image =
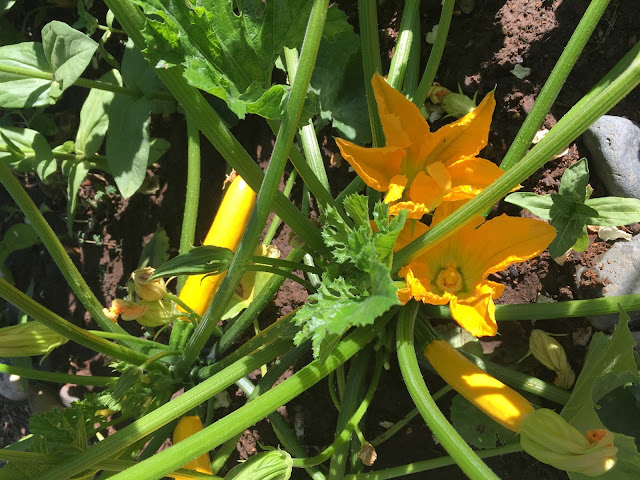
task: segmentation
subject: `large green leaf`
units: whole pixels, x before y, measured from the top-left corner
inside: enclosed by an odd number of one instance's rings
[[[102,144],[109,125],[109,119],[108,114],[110,105],[116,93],[103,90],[95,89],[91,89],[82,107],[80,114],[80,121],[76,136],[75,145],[76,153],[83,154],[88,158],[94,156],[98,151]],[[122,78],[117,70],[112,70],[99,78],[101,82],[122,86]]]
[[[283,85],[270,85],[271,74],[276,59],[284,47],[299,47],[302,43],[312,2],[308,0],[273,0],[266,2],[259,0],[204,0],[192,3],[181,0],[135,0],[147,15],[147,24],[144,32],[149,46],[144,52],[156,68],[183,66],[185,77],[189,83],[226,101],[230,109],[242,119],[246,113],[254,113],[270,118],[276,118],[281,114],[287,90]]]
[[[320,106],[320,117],[326,121],[331,121],[334,128],[340,132],[340,136],[360,145],[370,143],[372,138],[370,129],[360,48],[360,39],[348,22],[346,15],[334,5],[329,9],[328,17],[309,88],[317,95]]]

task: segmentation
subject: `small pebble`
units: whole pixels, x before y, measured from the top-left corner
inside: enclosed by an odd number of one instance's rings
[[[640,127],[626,118],[606,115],[599,118],[583,135],[583,139],[591,154],[588,162],[592,168],[591,176],[597,175],[607,190],[607,195],[636,198],[640,199]]]
[[[618,241],[612,247],[597,258],[592,268],[596,273],[598,280],[604,282],[603,297],[610,297],[619,295],[636,294],[640,293],[640,282],[638,276],[640,269],[640,235],[636,235],[630,242],[624,241]],[[587,317],[593,327],[599,330],[608,330],[614,327],[618,320],[620,314],[614,314],[600,315]],[[634,329],[640,326],[640,312],[628,312],[631,320],[630,327]],[[580,291],[580,280],[586,269],[581,265],[576,271],[576,281],[578,285],[578,294]]]
[[[21,381],[20,376],[11,374],[6,374],[2,373],[0,379],[0,395],[8,400],[17,401],[21,401],[26,399],[27,395]]]

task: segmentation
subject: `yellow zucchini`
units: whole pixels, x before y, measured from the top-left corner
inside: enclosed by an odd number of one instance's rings
[[[256,201],[256,194],[244,181],[240,176],[236,176],[226,192],[203,245],[212,245],[227,248],[235,252],[240,243]],[[180,299],[200,315],[204,314],[217,290],[225,274],[221,274],[206,277],[202,275],[192,275],[188,277],[179,295]]]
[[[478,367],[447,342],[442,340],[432,340],[426,347],[424,352],[426,357],[437,372],[451,387],[482,411],[504,427],[517,433],[520,429],[522,421],[534,410],[533,406],[521,395]]]
[[[202,430],[203,426],[199,416],[183,416],[173,431],[173,443],[174,445],[179,442]],[[199,472],[211,474],[209,453],[206,453],[185,465],[182,468]],[[173,478],[177,480],[186,480],[186,477],[177,475]]]

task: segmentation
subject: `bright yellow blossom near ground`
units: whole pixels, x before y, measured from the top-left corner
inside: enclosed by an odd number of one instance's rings
[[[405,304],[412,298],[434,305],[450,305],[451,317],[474,336],[494,336],[497,332],[494,300],[503,293],[505,286],[486,279],[490,274],[500,271],[515,263],[527,260],[541,253],[555,237],[555,229],[544,221],[503,215],[485,222],[481,216],[476,217],[456,232],[401,269],[398,275],[406,279],[406,288],[398,289],[398,299]],[[427,231],[429,227],[419,222],[407,222],[396,243],[394,250],[400,249]],[[434,213],[434,224],[446,217],[453,209],[441,207]]]
[[[470,199],[479,193],[504,172],[492,162],[476,157],[487,143],[491,120],[495,105],[493,93],[489,93],[477,108],[465,116],[433,132],[417,107],[391,86],[380,75],[375,74],[372,81],[380,118],[386,140],[386,146],[378,148],[364,148],[337,137],[336,142],[344,158],[369,187],[381,192],[387,192],[385,202],[390,204],[390,213],[395,216],[401,209],[408,209],[409,218],[420,218],[425,214],[432,211],[442,202]]]

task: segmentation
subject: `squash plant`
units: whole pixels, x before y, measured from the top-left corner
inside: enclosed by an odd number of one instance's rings
[[[553,240],[556,230],[541,220],[483,217],[486,211],[535,172],[640,83],[640,44],[636,44],[530,151],[526,150],[607,6],[608,0],[592,0],[499,168],[476,156],[486,144],[495,103],[492,93],[463,117],[434,132],[420,112],[434,81],[452,19],[455,0],[444,0],[435,41],[424,71],[420,76],[419,0],[406,1],[389,72],[382,72],[375,1],[358,1],[359,39],[338,7],[325,0],[200,0],[105,0],[109,10],[104,27],[78,2],[85,34],[62,22],[52,21],[42,29],[42,42],[18,42],[0,47],[0,107],[16,109],[41,108],[59,101],[71,84],[90,88],[75,140],[51,148],[42,134],[28,127],[0,127],[0,181],[7,190],[100,330],[89,331],[65,320],[0,278],[0,296],[30,317],[65,338],[113,358],[114,377],[83,379],[103,388],[66,409],[33,416],[29,437],[1,451],[0,478],[68,479],[73,478],[155,479],[164,478],[254,478],[288,478],[303,468],[311,478],[394,478],[455,463],[472,479],[497,478],[481,458],[522,451],[580,478],[585,475],[622,478],[640,462],[632,432],[607,430],[593,404],[639,379],[624,314],[611,339],[595,334],[582,372],[572,393],[476,358],[475,365],[433,331],[429,318],[451,318],[474,336],[497,333],[497,321],[559,318],[640,309],[639,295],[549,304],[494,305],[505,288],[487,276],[542,252]],[[159,158],[168,144],[150,138],[149,113],[174,112],[178,104],[187,119],[189,141],[187,193],[179,255],[155,270],[145,266],[135,271],[128,295],[106,308],[97,300],[52,229],[12,172],[36,172],[44,182],[59,169],[68,181],[68,217],[72,219],[78,187],[89,169],[110,172],[124,197],[136,194],[148,166]],[[404,381],[419,413],[450,456],[401,466],[380,473],[362,471],[373,458],[360,426],[390,355],[397,355]],[[277,409],[335,372],[341,388],[334,396],[339,412],[334,441],[317,455],[311,457]],[[452,425],[436,405],[419,364],[428,361],[449,385],[498,422],[521,435],[520,440],[475,452],[463,437],[464,425]],[[237,173],[203,247],[194,236],[198,197],[200,132]],[[272,153],[264,173],[233,135],[214,102],[223,102],[226,118],[261,115],[277,135]],[[331,193],[313,121],[335,126],[342,155],[359,175],[336,198]],[[287,278],[303,284],[310,294],[308,302],[247,340],[246,331]],[[231,470],[228,460],[240,433],[268,416],[282,449],[266,452]],[[312,222],[307,206],[299,210],[278,187],[288,160],[318,205],[320,219]],[[284,260],[257,248],[272,211],[276,215],[263,241],[266,250],[280,220],[293,230],[295,247]],[[235,383],[248,395],[247,404],[216,420],[211,399]],[[116,321],[135,320],[149,328],[170,328],[169,341],[131,336]],[[78,383],[76,377],[4,365],[2,371],[30,378]],[[96,54],[115,68],[96,81],[81,76]],[[511,387],[564,406],[560,413],[538,408]],[[108,52],[109,39],[115,34],[128,36],[120,62]],[[310,350],[314,358],[274,387],[281,375]],[[286,71],[287,83],[277,83],[276,63]],[[255,384],[247,375],[263,367],[263,377]],[[626,210],[628,223],[640,219],[638,209]],[[155,453],[173,431],[174,445]],[[351,98],[350,109],[338,109],[339,98]],[[104,32],[98,43],[89,37],[97,28]],[[126,421],[107,437],[106,428]],[[178,292],[168,281],[178,275]],[[432,218],[429,226],[420,222],[425,214]],[[355,71],[363,84],[350,81]]]

